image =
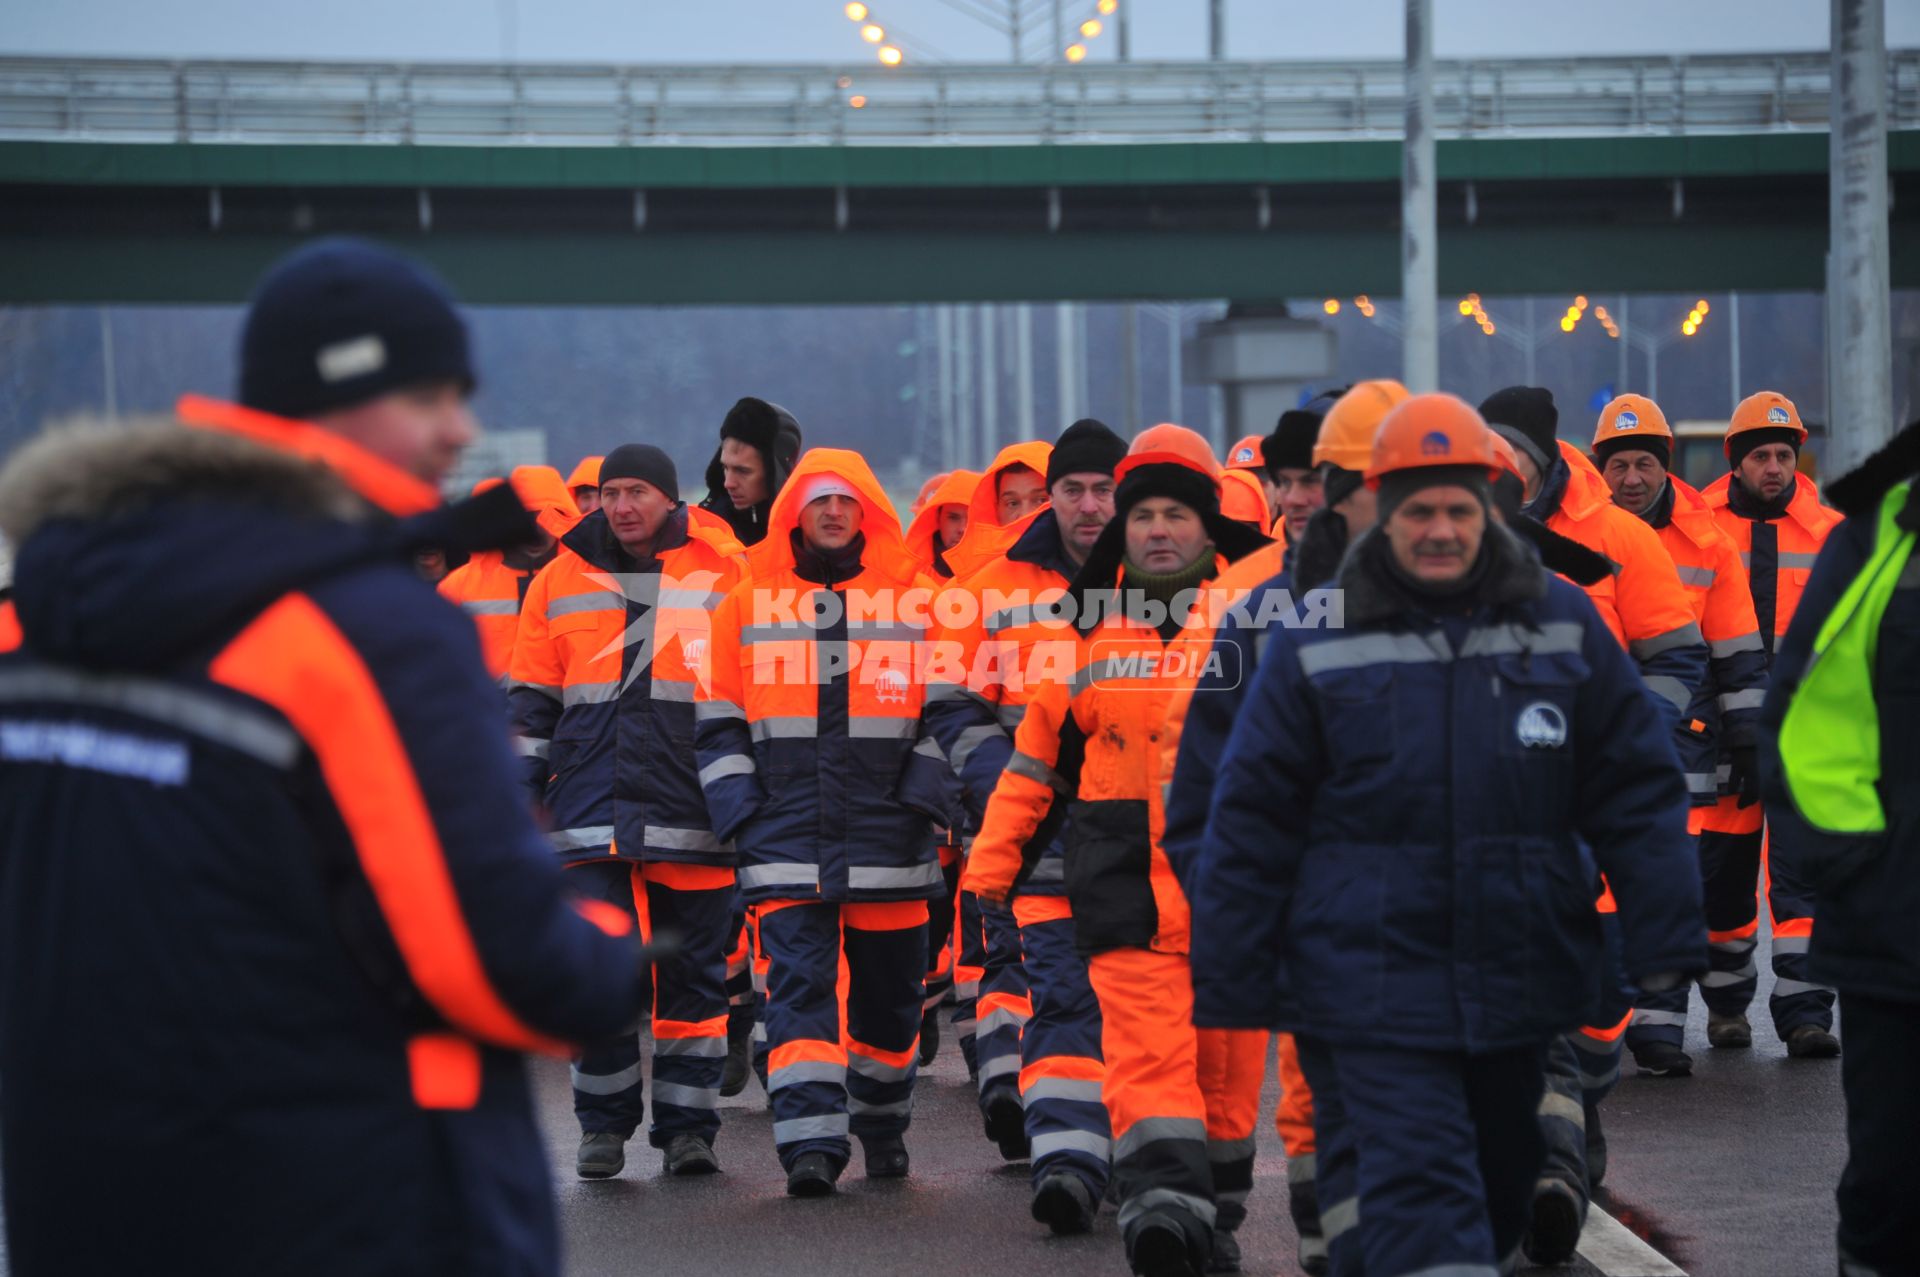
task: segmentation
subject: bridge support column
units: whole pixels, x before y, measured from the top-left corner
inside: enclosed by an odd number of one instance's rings
[[[1889,302],[1890,275],[1887,158],[1887,86],[1884,0],[1831,0],[1830,237],[1827,314],[1833,329],[1828,341],[1829,473],[1844,474],[1884,443],[1893,434]]]
[[[1437,227],[1433,84],[1432,0],[1406,0],[1405,130],[1403,143],[1402,240],[1404,323],[1403,380],[1415,394],[1438,390]]]
[[[1337,334],[1317,321],[1289,317],[1284,313],[1241,313],[1231,309],[1225,319],[1202,323],[1187,349],[1186,374],[1189,379],[1219,386],[1224,402],[1224,428],[1213,442],[1223,452],[1227,441],[1250,434],[1271,432],[1281,412],[1297,406],[1301,390],[1310,383],[1330,378],[1336,369]]]

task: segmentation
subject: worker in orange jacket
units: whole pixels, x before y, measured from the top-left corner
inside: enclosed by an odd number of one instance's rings
[[[1723,444],[1730,472],[1701,492],[1719,525],[1732,539],[1745,566],[1768,668],[1798,606],[1817,555],[1843,516],[1822,504],[1813,479],[1797,472],[1798,455],[1808,436],[1794,404],[1778,392],[1762,391],[1743,400],[1733,412]],[[1835,991],[1813,981],[1807,965],[1815,912],[1813,887],[1794,863],[1793,851],[1764,826],[1750,761],[1737,755],[1722,760],[1738,774],[1729,776],[1729,793],[1699,818],[1702,842],[1714,844],[1730,878],[1750,885],[1758,863],[1768,905],[1774,985],[1768,1007],[1776,1032],[1793,1058],[1830,1058],[1839,1055],[1841,1045],[1832,1032]],[[1757,904],[1743,891],[1742,925],[1729,930],[1749,947],[1757,942]],[[1755,978],[1728,989],[1743,1011],[1758,985]]]
[[[604,458],[600,456],[586,456],[579,461],[567,478],[567,485],[573,496],[580,513],[584,517],[600,507],[599,481],[600,468]]]
[[[1027,706],[962,882],[985,899],[1006,899],[1042,860],[1061,798],[1075,800],[1066,861],[1076,937],[1100,1004],[1106,1076],[1103,1092],[1115,1139],[1114,1178],[1128,1259],[1136,1273],[1167,1277],[1206,1269],[1213,1256],[1238,1258],[1232,1232],[1244,1215],[1242,1202],[1220,1212],[1208,1132],[1231,1127],[1232,1163],[1252,1134],[1266,1039],[1261,1033],[1197,1032],[1192,1025],[1187,901],[1158,841],[1159,744],[1169,708],[1211,649],[1211,635],[1183,636],[1182,622],[1204,616],[1205,587],[1226,565],[1266,544],[1266,537],[1220,515],[1220,467],[1202,438],[1183,427],[1162,424],[1140,435],[1116,470],[1115,515],[1090,551],[1069,592],[1081,637],[1078,674],[1047,683]]]
[[[1654,527],[1675,563],[1710,649],[1709,679],[1689,713],[1688,733],[1681,738],[1695,833],[1722,796],[1716,761],[1729,756],[1740,779],[1729,790],[1750,807],[1758,801],[1755,753],[1759,706],[1766,688],[1766,660],[1751,595],[1737,549],[1697,490],[1669,472],[1673,434],[1659,406],[1642,396],[1624,394],[1607,405],[1597,423],[1593,448],[1616,504]],[[1708,1041],[1718,1047],[1749,1047],[1752,1036],[1744,1012],[1754,990],[1755,863],[1728,864],[1721,840],[1702,837],[1699,843],[1712,966],[1700,985],[1709,1012]],[[1682,1049],[1689,991],[1683,986],[1641,996],[1625,1040],[1642,1064],[1690,1066]]]
[[[540,529],[535,541],[510,551],[477,552],[438,583],[439,592],[473,617],[480,634],[483,653],[490,673],[505,686],[523,599],[535,573],[554,559],[560,539],[579,521],[580,511],[556,469],[543,465],[516,466],[507,480]],[[496,478],[476,485],[475,495],[500,482]]]
[[[922,717],[929,612],[937,585],[909,555],[886,494],[859,453],[818,448],[803,454],[768,512],[765,569],[730,593],[714,615],[710,681],[696,690],[694,748],[715,838],[738,848],[741,893],[759,910],[758,933],[770,960],[765,1008],[774,1139],[792,1196],[830,1195],[850,1156],[850,1134],[861,1138],[868,1177],[904,1177],[924,990],[927,902],[942,890],[933,826],[948,819],[958,797],[953,771]],[[844,1023],[838,986],[843,951],[847,975]]]

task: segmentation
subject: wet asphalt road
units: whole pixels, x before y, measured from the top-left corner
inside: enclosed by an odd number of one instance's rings
[[[1111,1205],[1088,1236],[1056,1240],[1029,1217],[1027,1166],[1006,1166],[981,1134],[973,1090],[950,1034],[937,1061],[921,1075],[909,1143],[914,1172],[908,1181],[866,1182],[857,1152],[835,1198],[812,1201],[789,1200],[772,1146],[769,1118],[758,1082],[725,1104],[720,1176],[678,1182],[660,1175],[659,1154],[639,1138],[629,1145],[627,1170],[615,1181],[581,1182],[572,1174],[575,1134],[565,1065],[542,1063],[534,1071],[542,1121],[549,1139],[571,1277],[690,1273],[746,1277],[812,1273],[1127,1276]],[[1704,1043],[1704,1010],[1695,999],[1688,1048],[1697,1065],[1689,1080],[1627,1076],[1604,1110],[1613,1159],[1600,1202],[1692,1277],[1813,1277],[1833,1271],[1834,1187],[1845,1157],[1838,1061],[1788,1061],[1766,1018],[1764,972],[1752,1052],[1713,1052]],[[1270,1121],[1278,1091],[1270,1068],[1250,1221],[1240,1235],[1250,1277],[1296,1273],[1293,1232],[1286,1212],[1283,1153]],[[1586,1275],[1600,1271],[1583,1262],[1547,1272]]]

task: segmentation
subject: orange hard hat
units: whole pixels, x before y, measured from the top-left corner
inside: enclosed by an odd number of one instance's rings
[[[1213,480],[1217,489],[1220,485],[1221,467],[1211,448],[1203,437],[1187,427],[1170,423],[1160,423],[1144,431],[1133,440],[1127,455],[1115,467],[1114,476],[1117,484],[1133,470],[1149,464],[1176,464],[1198,471]]]
[[[1264,466],[1262,447],[1263,435],[1249,435],[1237,442],[1229,451],[1224,468],[1228,470],[1262,470]]]
[[[581,459],[573,469],[566,482],[566,486],[571,490],[583,487],[598,487],[600,470],[604,457],[600,456],[589,456]]]
[[[1431,393],[1409,397],[1387,415],[1373,441],[1372,456],[1364,474],[1370,487],[1377,487],[1380,477],[1391,472],[1427,467],[1478,466],[1486,468],[1489,480],[1497,478],[1502,466],[1493,444],[1493,434],[1473,406],[1450,394]]]
[[[1789,430],[1795,432],[1799,443],[1804,444],[1808,434],[1792,401],[1778,392],[1762,391],[1743,399],[1734,410],[1724,439],[1724,449],[1728,459],[1732,459],[1732,440],[1735,435],[1758,430]]]
[[[1495,453],[1501,468],[1524,483],[1525,477],[1519,468],[1517,452],[1507,440],[1496,432],[1489,430]]]
[[[1269,520],[1269,509],[1264,489],[1253,473],[1247,470],[1229,468],[1221,474],[1221,513],[1228,518],[1246,523],[1265,533]]]
[[[1366,471],[1370,464],[1374,439],[1385,419],[1392,410],[1409,398],[1410,392],[1399,382],[1387,379],[1358,382],[1333,403],[1322,420],[1312,455],[1312,465],[1330,464],[1350,471]]]
[[[1653,437],[1670,440],[1674,437],[1662,410],[1651,399],[1635,394],[1625,394],[1612,399],[1602,411],[1598,420],[1592,446],[1596,450],[1605,442]]]

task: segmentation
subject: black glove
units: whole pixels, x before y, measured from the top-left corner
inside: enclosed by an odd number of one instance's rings
[[[1729,788],[1738,799],[1737,806],[1742,809],[1754,806],[1761,801],[1761,789],[1756,747],[1752,745],[1731,747],[1730,754]]]

